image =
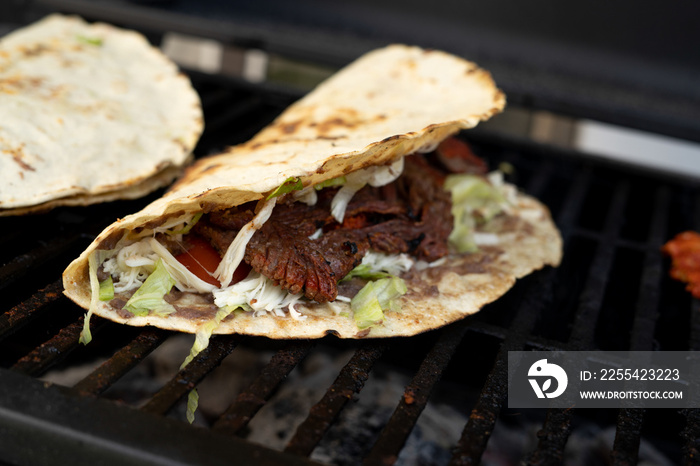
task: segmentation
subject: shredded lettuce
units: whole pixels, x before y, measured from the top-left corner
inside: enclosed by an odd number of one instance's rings
[[[92,315],[99,304],[100,298],[100,283],[97,275],[97,271],[101,263],[108,257],[114,255],[114,251],[110,250],[96,250],[88,258],[88,273],[90,282],[91,294],[91,300],[89,308],[84,318],[83,328],[80,334],[79,343],[86,345],[92,340],[90,328],[90,320]]]
[[[404,163],[404,158],[402,157],[387,165],[376,166],[365,169],[368,176],[367,180],[367,184],[374,187],[380,187],[388,184],[396,180],[403,173]]]
[[[86,345],[92,340],[92,337],[90,329],[90,320],[99,299],[100,289],[99,281],[97,275],[97,269],[99,266],[98,257],[98,253],[93,253],[88,257],[90,283],[91,287],[91,303],[87,313],[85,315],[83,324],[83,328],[80,334],[79,343]]]
[[[338,223],[342,223],[344,218],[345,212],[349,203],[356,192],[363,188],[367,182],[356,180],[352,181],[349,181],[340,188],[331,201],[331,213]]]
[[[266,201],[271,199],[293,191],[303,190],[303,185],[301,179],[298,177],[289,177],[286,181],[267,196]]]
[[[239,306],[227,306],[223,308],[219,308],[214,318],[208,321],[199,327],[195,335],[195,341],[191,349],[189,354],[179,368],[182,369],[186,366],[202,351],[208,347],[211,336],[215,330],[225,318],[241,307]]]
[[[145,316],[152,312],[158,315],[166,315],[175,311],[174,307],[164,300],[164,296],[171,290],[175,283],[175,281],[171,276],[166,269],[162,259],[159,258],[157,262],[154,270],[141,286],[127,302],[123,308],[137,316]]]
[[[454,205],[452,210],[454,219],[454,225],[453,229],[448,237],[448,243],[460,253],[475,252],[479,249],[473,237],[476,226],[475,220],[468,211],[455,209]]]
[[[161,259],[167,271],[175,281],[175,285],[179,291],[189,291],[206,293],[215,290],[215,286],[200,279],[175,258],[166,247],[153,237],[146,237],[137,242],[124,247],[115,255],[104,262],[104,271],[110,274],[114,279],[114,292],[123,292],[139,288],[153,271],[157,260]]]
[[[89,45],[95,46],[99,46],[103,45],[103,41],[101,38],[95,37],[89,37],[81,35],[77,35],[76,38],[78,41]]]
[[[243,258],[245,252],[245,248],[255,232],[262,227],[265,222],[269,219],[276,204],[277,198],[274,197],[263,202],[262,206],[254,218],[239,231],[234,240],[228,248],[214,274],[221,284],[225,286],[230,283],[237,268]]]
[[[347,180],[345,176],[338,177],[326,180],[319,183],[313,187],[317,190],[321,190],[325,188],[332,187],[341,186],[345,184]]]
[[[354,297],[351,303],[351,308],[353,311],[353,318],[358,328],[362,330],[382,323],[384,318],[384,314],[380,304],[373,291],[373,286],[375,282],[370,282]]]
[[[99,291],[99,297],[100,301],[111,301],[114,297],[114,288],[113,281],[110,275],[106,280],[100,282]]]
[[[377,271],[372,269],[370,265],[364,264],[360,264],[349,272],[341,281],[346,281],[356,277],[368,280],[375,280],[389,277],[392,275],[383,271]]]
[[[163,233],[172,236],[180,235],[190,231],[190,230],[199,220],[202,216],[204,212],[192,213],[191,212],[178,216],[165,218],[163,223],[155,227],[151,230],[146,229],[139,235],[143,237],[148,236],[153,236],[154,233]]]
[[[187,420],[191,425],[194,421],[195,417],[195,413],[197,409],[199,401],[199,397],[198,393],[196,389],[192,389],[188,395],[186,415]]]
[[[184,235],[188,233],[200,219],[204,212],[200,212],[195,214],[191,220],[184,222],[184,227],[178,230],[166,230],[165,233],[171,236]]]
[[[175,281],[175,285],[180,291],[184,291],[208,293],[216,289],[216,286],[206,282],[198,277],[188,269],[181,263],[169,252],[167,248],[160,243],[154,238],[148,238],[143,241],[147,241],[152,249],[163,262],[164,266],[170,275]]]
[[[480,176],[465,174],[457,174],[447,176],[443,188],[451,192],[452,200],[452,212],[454,219],[454,227],[448,238],[448,243],[459,252],[473,252],[477,250],[477,242],[474,235],[477,225],[485,223],[509,207],[509,194],[499,174],[491,174],[487,180]]]
[[[195,335],[195,341],[191,349],[189,354],[180,366],[181,371],[186,366],[202,351],[208,347],[211,336],[215,330],[221,323],[224,319],[239,308],[239,306],[228,306],[218,310],[214,318],[200,326]],[[195,412],[198,406],[199,396],[195,388],[189,392],[188,398],[186,416],[189,423],[194,421]]]
[[[315,185],[309,186],[294,194],[294,199],[311,206],[316,204],[318,200],[317,190],[318,191],[328,187],[342,186],[346,181],[346,177],[343,176],[324,181]]]
[[[354,320],[359,329],[365,329],[381,323],[384,319],[384,315],[383,311],[389,310],[396,311],[400,311],[400,306],[398,298],[407,292],[407,287],[404,281],[397,277],[389,277],[370,282],[365,285],[351,301],[351,308]]]
[[[491,217],[502,210],[501,205],[506,199],[499,189],[491,184],[488,180],[476,175],[464,174],[453,174],[447,176],[443,187],[452,193],[453,203],[459,204],[463,204],[467,203],[470,208],[475,211],[481,211],[486,216]]]

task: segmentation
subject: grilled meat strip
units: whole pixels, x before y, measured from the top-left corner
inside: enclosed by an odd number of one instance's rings
[[[244,259],[253,269],[271,279],[289,292],[300,293],[318,302],[333,301],[337,296],[337,283],[355,267],[370,249],[390,254],[409,253],[420,259],[432,261],[448,254],[447,240],[453,225],[450,195],[442,189],[444,174],[432,166],[420,154],[406,157],[403,175],[394,182],[379,188],[367,186],[357,192],[347,207],[343,224],[339,224],[330,214],[330,204],[337,190],[329,188],[319,191],[317,204],[311,206],[298,202],[278,203],[270,219],[255,233],[247,246]],[[253,218],[252,205],[243,206],[208,214],[195,225],[194,232],[207,238],[222,256],[240,228]],[[308,238],[321,228],[324,233],[317,239]]]

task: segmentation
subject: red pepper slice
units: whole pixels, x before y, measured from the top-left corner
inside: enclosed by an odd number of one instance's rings
[[[213,275],[221,260],[221,258],[218,253],[207,240],[195,235],[188,235],[188,243],[190,246],[187,251],[176,256],[176,259],[195,275],[204,281],[215,286],[220,287],[220,282]],[[234,284],[242,280],[248,275],[251,270],[250,266],[243,261],[235,271],[231,283],[228,285]]]
[[[450,171],[454,173],[465,173],[483,175],[488,172],[488,167],[485,161],[473,153],[472,149],[467,143],[456,137],[451,137],[441,142],[436,149],[436,153],[439,159],[445,166]]]
[[[242,261],[236,269],[234,273],[231,281],[229,284],[229,286],[238,282],[246,278],[252,269],[252,267],[245,262]]]
[[[197,277],[208,283],[216,286],[220,286],[219,282],[213,275],[221,260],[221,258],[216,250],[204,239],[198,236],[188,235],[188,242],[190,246],[188,250],[174,257]]]

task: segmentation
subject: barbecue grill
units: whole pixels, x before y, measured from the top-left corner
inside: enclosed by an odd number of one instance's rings
[[[585,455],[577,442],[608,432],[612,443],[585,453],[592,464],[636,464],[642,457],[652,462],[664,457],[668,464],[695,463],[700,445],[700,411],[659,409],[585,410],[516,410],[507,408],[507,354],[516,350],[700,350],[700,303],[667,277],[668,261],[658,252],[661,245],[680,230],[700,229],[700,191],[697,180],[643,169],[490,131],[486,128],[463,135],[493,168],[507,161],[519,186],[548,205],[565,241],[564,260],[558,269],[547,268],[521,280],[506,295],[477,314],[442,329],[414,337],[385,340],[341,341],[331,336],[317,341],[278,341],[234,335],[213,337],[210,346],[182,370],[171,370],[165,383],[149,382],[137,400],[120,395],[125,380],[134,379],[149,360],[179,335],[159,329],[126,327],[94,317],[90,322],[94,339],[87,347],[77,344],[84,312],[62,295],[61,272],[105,226],[162,195],[162,190],[143,199],[78,208],[60,208],[42,215],[0,219],[0,448],[0,461],[12,464],[319,464],[327,462],[342,464],[487,464],[509,442],[510,461],[532,464],[561,464],[574,455]],[[577,75],[573,63],[566,74],[557,69],[519,69],[521,64],[495,52],[501,44],[496,36],[478,45],[454,45],[457,37],[446,28],[439,44],[426,29],[411,31],[416,42],[463,53],[493,71],[510,102],[700,140],[697,95],[678,75],[672,83],[660,80],[642,89],[630,89],[623,78],[642,79],[630,70],[599,83],[600,76]],[[312,24],[273,27],[247,19],[192,16],[185,2],[155,2],[147,7],[113,2],[45,1],[14,4],[15,27],[54,9],[141,30],[156,44],[170,31],[217,40],[231,47],[263,49],[268,53],[329,67],[339,66],[388,38],[407,41],[396,24],[383,29],[359,28],[350,11],[321,31]],[[202,99],[207,128],[195,152],[198,157],[249,139],[305,91],[270,82],[255,83],[223,74],[187,70]],[[216,412],[199,413],[195,425],[186,424],[182,410],[191,389],[208,381],[242,354],[258,358],[255,372],[241,377],[240,388],[218,387],[230,397],[226,407]],[[300,381],[311,380],[322,370],[332,371],[306,411],[297,414],[290,429],[271,441],[254,441],[257,425],[276,418],[264,413],[284,405],[281,394],[301,397]],[[447,404],[464,417],[445,452],[413,455],[426,411]],[[390,394],[389,374],[399,374],[400,388],[389,409],[364,418],[357,407],[379,393]],[[45,374],[91,368],[69,385],[48,382]],[[356,413],[364,430],[359,440],[340,426]],[[308,22],[328,20],[327,11],[304,17],[308,3],[303,1],[297,14]],[[318,453],[335,449],[343,454],[329,458]],[[335,364],[309,364],[320,357]],[[550,61],[560,52],[548,48]],[[338,41],[321,40],[332,32]]]

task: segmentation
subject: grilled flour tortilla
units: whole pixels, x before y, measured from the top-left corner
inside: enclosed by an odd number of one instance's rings
[[[84,205],[117,199],[140,197],[157,188],[169,184],[181,171],[202,131],[203,123],[200,101],[187,78],[179,72],[176,66],[139,34],[103,24],[89,24],[76,17],[52,15],[37,23],[9,34],[0,41],[0,215],[13,215],[44,210],[61,205]]]
[[[498,176],[466,175],[467,191],[459,178],[456,184],[464,193],[475,187],[478,199],[493,185],[504,208],[490,214],[484,206],[476,211],[476,247],[466,247],[473,252],[461,253],[463,227],[454,230],[459,248],[445,244],[452,230],[449,194],[441,188],[446,176],[431,161],[438,143],[502,110],[505,100],[488,73],[472,63],[441,52],[397,45],[371,52],[344,69],[295,104],[249,142],[197,162],[160,200],[108,227],[64,273],[65,294],[91,312],[120,323],[139,326],[148,325],[198,334],[237,333],[282,338],[318,338],[330,333],[343,338],[407,336],[439,327],[467,316],[505,293],[517,279],[548,264],[559,264],[562,242],[545,206],[498,180]],[[206,268],[205,255],[194,254],[193,236],[205,237],[216,250],[215,286],[191,277],[173,256],[192,255]],[[365,284],[383,281],[393,295],[381,304],[384,309],[359,322],[350,301]],[[353,267],[371,269],[381,262],[388,263],[368,282],[366,274],[335,284]],[[246,279],[230,287],[218,285],[247,272],[254,267]],[[480,163],[457,158],[458,164],[478,168]],[[405,231],[413,232],[409,239],[396,236]],[[375,264],[359,264],[369,255]],[[364,227],[369,233],[357,234]]]

